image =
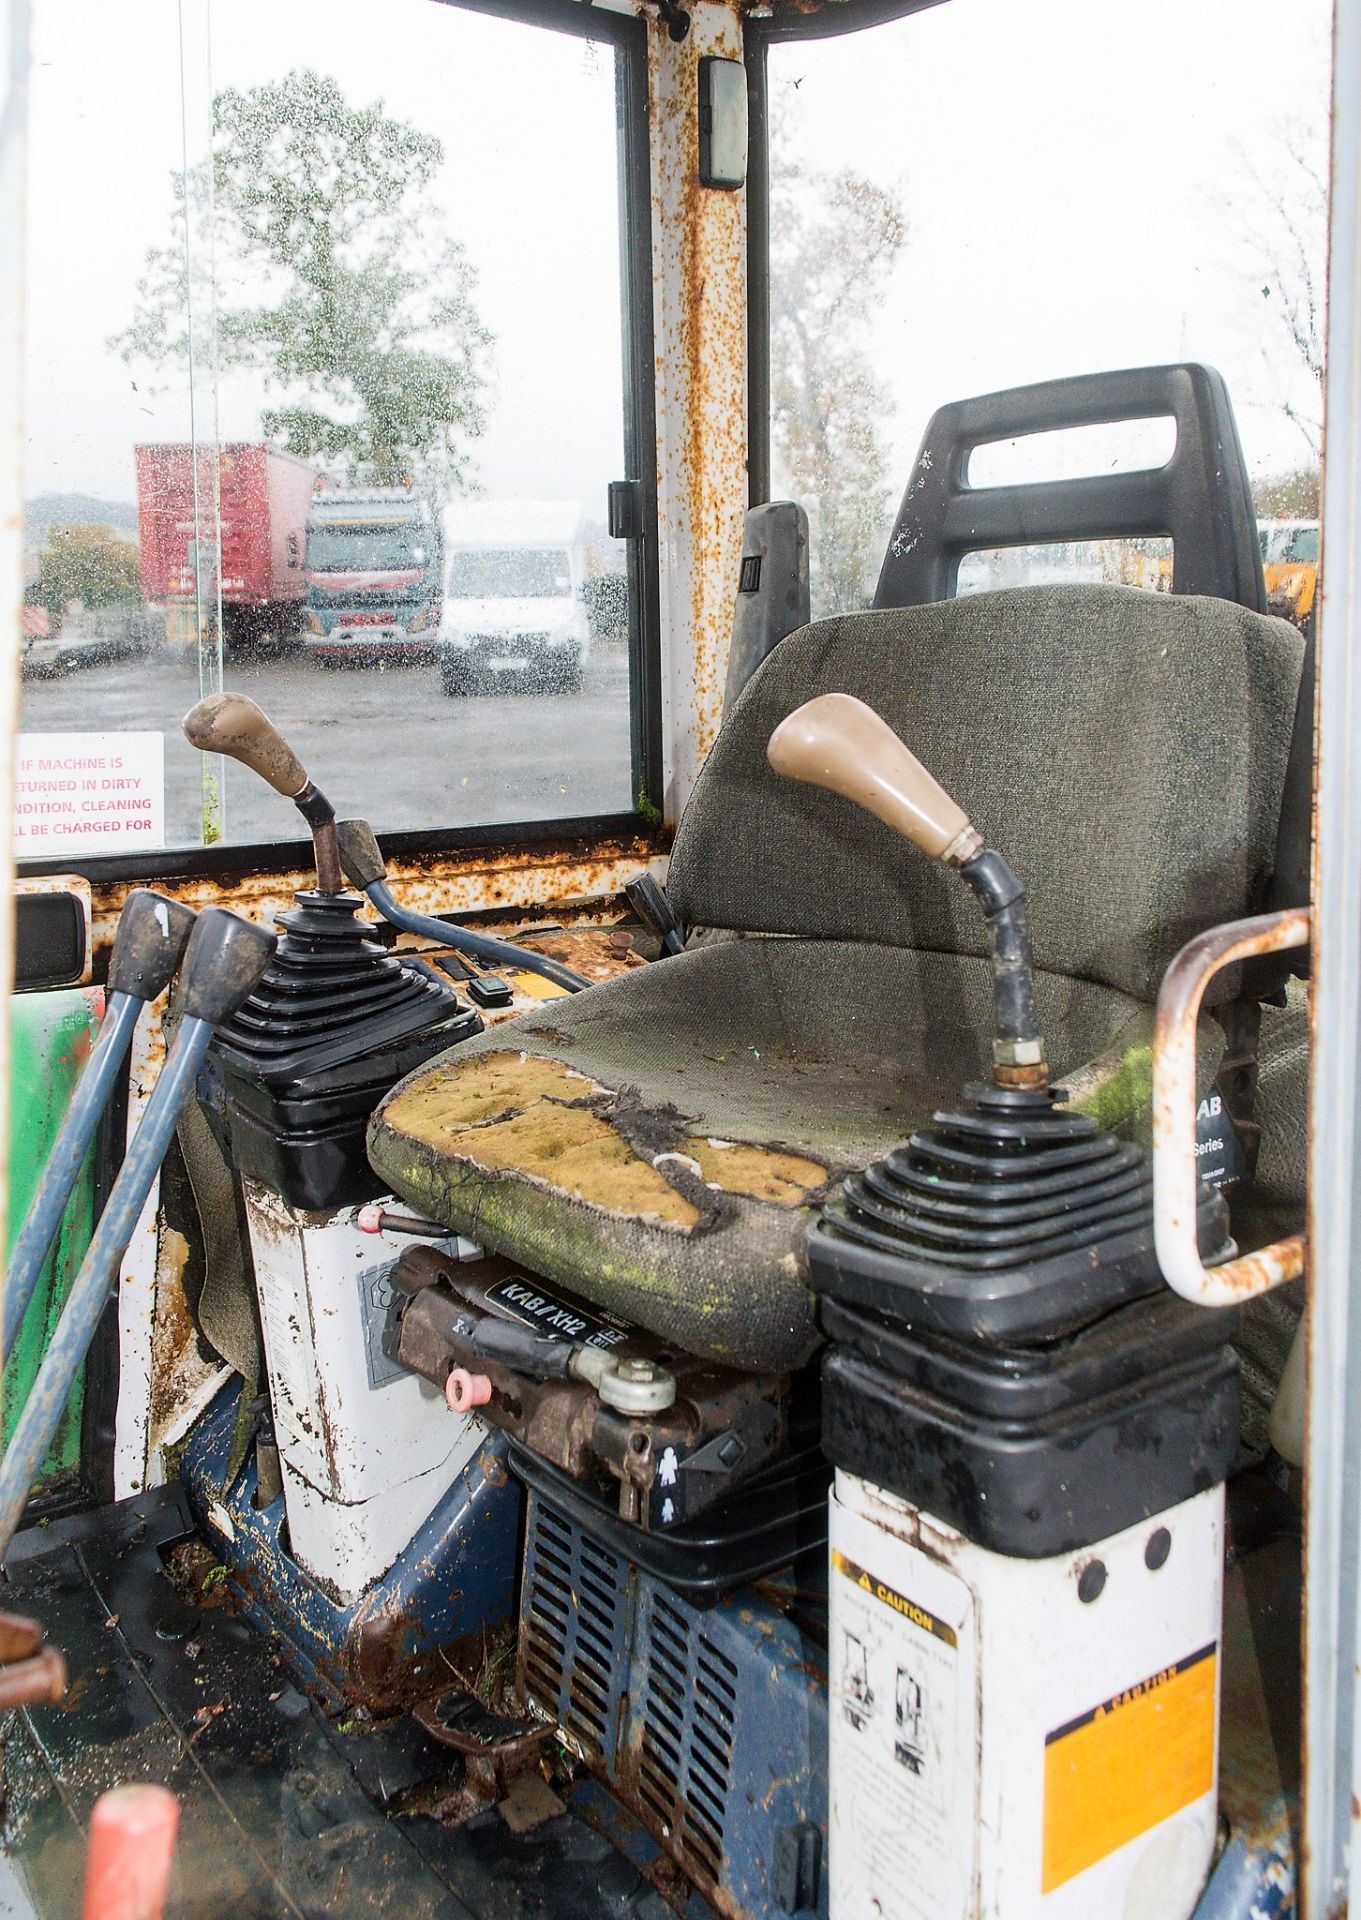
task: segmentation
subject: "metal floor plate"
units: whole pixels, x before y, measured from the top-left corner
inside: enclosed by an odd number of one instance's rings
[[[72,1685],[65,1703],[13,1715],[6,1734],[5,1848],[39,1920],[65,1920],[78,1909],[88,1815],[99,1793],[125,1779],[156,1780],[177,1792],[183,1815],[167,1920],[321,1920],[321,1916],[393,1915],[408,1920],[666,1920],[673,1914],[637,1867],[572,1810],[516,1835],[494,1809],[454,1828],[420,1814],[393,1816],[393,1802],[449,1777],[450,1756],[406,1718],[390,1726],[341,1732],[290,1683],[268,1641],[226,1610],[190,1607],[164,1569],[163,1551],[193,1530],[178,1488],[163,1488],[125,1503],[21,1534],[10,1551],[7,1603],[39,1619],[68,1662]],[[631,1833],[628,1848],[646,1867],[656,1850]]]

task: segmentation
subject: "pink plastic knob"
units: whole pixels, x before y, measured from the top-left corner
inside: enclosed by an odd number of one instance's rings
[[[160,1785],[143,1783],[123,1785],[103,1794],[96,1803],[91,1818],[82,1920],[161,1920],[172,1865],[180,1810],[175,1795]]]
[[[383,1230],[383,1208],[373,1202],[360,1208],[356,1217],[356,1224],[359,1230],[367,1234],[378,1234]]]
[[[446,1383],[446,1401],[451,1410],[459,1414],[489,1403],[494,1389],[491,1380],[483,1374],[474,1374],[463,1368],[455,1368],[451,1372]]]

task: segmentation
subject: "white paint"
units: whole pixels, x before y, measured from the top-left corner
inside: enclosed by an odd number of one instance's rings
[[[159,1460],[148,1462],[153,1341],[155,1316],[160,1178],[156,1174],[121,1264],[118,1290],[119,1388],[115,1425],[114,1498],[121,1499],[161,1480]],[[163,996],[143,1010],[136,1024],[131,1048],[127,1140],[136,1132],[163,1064],[164,1048],[158,1025],[167,1000]]]
[[[1311,995],[1314,1026],[1309,1121],[1312,1284],[1308,1303],[1304,1736],[1308,1789],[1303,1810],[1301,1920],[1320,1920],[1356,1904],[1361,1864],[1361,1499],[1355,1468],[1361,1424],[1361,1143],[1357,1049],[1361,1020],[1361,858],[1361,391],[1361,0],[1336,0],[1328,357],[1319,658],[1314,980]]]
[[[13,783],[13,829],[16,854],[37,859],[75,851],[106,853],[156,851],[165,846],[164,739],[159,731],[20,733]]]
[[[1211,1862],[1217,1822],[1217,1753],[1212,1790],[1044,1895],[1042,1885],[1046,1736],[1221,1639],[1223,1488],[1212,1490],[1077,1553],[1026,1561],[991,1553],[871,1484],[839,1471],[831,1503],[830,1547],[956,1634],[956,1648],[832,1566],[830,1627],[830,1880],[832,1920],[1090,1920],[1151,1915],[1143,1890],[1156,1882],[1158,1920],[1188,1920]],[[1108,1570],[1104,1591],[1089,1605],[1077,1598],[1077,1575],[1093,1557]],[[897,1752],[911,1741],[908,1723],[917,1709],[911,1682],[922,1685],[920,1772]],[[1172,1553],[1157,1572],[1144,1565],[1145,1543],[1158,1526],[1172,1533]]]
[[[282,1463],[293,1553],[306,1570],[349,1601],[388,1570],[483,1441],[482,1422],[450,1411],[441,1393],[430,1383],[385,1364],[375,1352],[375,1301],[384,1273],[409,1243],[403,1235],[366,1232],[358,1226],[360,1207],[325,1216],[297,1212],[259,1182],[243,1181],[275,1426]]]

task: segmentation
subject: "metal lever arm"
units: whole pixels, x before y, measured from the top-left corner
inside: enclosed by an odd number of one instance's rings
[[[199,914],[185,951],[180,978],[180,1022],[163,1067],[93,1235],[0,1466],[0,1556],[8,1547],[108,1298],[143,1205],[196,1080],[214,1030],[249,997],[275,954],[275,936],[225,909],[212,906]]]
[[[233,758],[257,773],[274,791],[293,801],[312,830],[320,891],[340,892],[344,886],[335,841],[334,808],[311,780],[297,756],[259,706],[250,698],[224,690],[200,701],[184,717],[181,728],[188,742],[200,750]]]
[[[781,775],[833,791],[879,818],[930,857],[957,869],[980,901],[992,950],[996,1020],[993,1073],[996,1084],[1013,1089],[1041,1089],[1048,1085],[1048,1068],[1034,1004],[1033,969],[1024,888],[1001,855],[987,849],[965,812],[873,709],[853,696],[831,692],[812,699],[794,711],[772,732],[767,749],[770,766]]]
[[[1197,1235],[1198,1168],[1196,1154],[1196,1031],[1199,1008],[1210,979],[1224,967],[1250,957],[1308,945],[1312,918],[1305,907],[1216,926],[1186,943],[1169,966],[1158,997],[1153,1052],[1153,1159],[1155,1246],[1165,1281],[1182,1297],[1209,1308],[1236,1305],[1302,1274],[1307,1244],[1300,1234],[1207,1270],[1201,1261]]]
[[[196,918],[192,909],[140,887],[129,894],[120,915],[108,977],[109,994],[104,1018],[14,1248],[5,1282],[0,1359],[7,1357],[16,1340],[41,1271],[98,1125],[130,1046],[134,1028],[142,1007],[164,991],[179,964]]]
[[[573,993],[591,986],[590,980],[549,957],[481,933],[411,911],[400,904],[386,884],[386,864],[372,829],[365,820],[346,820],[337,825],[339,855],[346,877],[364,892],[383,918],[395,927],[482,960],[537,974]]]

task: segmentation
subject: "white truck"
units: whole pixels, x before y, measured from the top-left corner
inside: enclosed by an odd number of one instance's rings
[[[585,557],[583,515],[579,502],[477,502],[451,506],[445,516],[446,589],[437,646],[442,688],[448,697],[463,695],[500,682],[534,690],[565,692],[577,690],[591,646],[583,592]]]

